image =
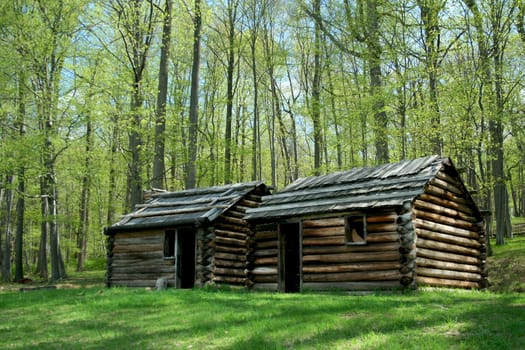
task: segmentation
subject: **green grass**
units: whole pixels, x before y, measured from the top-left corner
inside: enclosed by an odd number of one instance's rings
[[[0,349],[244,349],[492,349],[525,349],[525,294],[518,293],[525,283],[525,237],[516,237],[504,246],[494,246],[495,255],[489,259],[491,290],[487,292],[438,289],[428,289],[405,293],[376,293],[365,295],[350,295],[344,292],[288,294],[251,292],[210,288],[198,290],[169,290],[158,292],[144,289],[104,288],[102,282],[104,271],[99,270],[70,274],[70,279],[58,285],[59,289],[18,292],[19,285],[0,285]]]
[[[169,290],[161,292],[136,289],[90,287],[79,289],[42,290],[27,292],[4,292],[0,294],[0,349],[101,349],[124,348],[157,349],[189,348],[198,349],[442,349],[517,349],[524,346],[525,295],[516,293],[498,294],[483,292],[442,290],[355,296],[337,292],[324,294],[309,293],[297,294],[252,293],[243,291],[210,289],[200,290]]]
[[[489,272],[490,290],[496,292],[525,292],[525,236],[516,236],[512,239],[507,239],[505,245],[501,246],[493,245],[493,256],[489,257],[488,264]]]

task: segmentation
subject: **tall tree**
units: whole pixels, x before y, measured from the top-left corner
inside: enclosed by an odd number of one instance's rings
[[[238,7],[239,9],[239,0],[227,0],[226,9],[227,13],[227,17],[225,22],[226,26],[227,46],[226,84],[227,84],[226,98],[225,135],[224,164],[224,183],[231,183],[232,179],[232,126],[233,112],[234,96],[235,92],[234,87],[234,80],[235,68],[237,64],[238,58],[236,57],[237,49],[236,45],[237,33],[236,25],[239,18]]]
[[[143,162],[141,154],[143,145],[142,126],[144,118],[143,106],[144,102],[144,82],[149,51],[153,40],[156,4],[151,0],[114,0],[113,8],[117,16],[118,22],[118,30],[125,47],[125,53],[129,63],[132,75],[130,113],[129,138],[129,148],[130,158],[127,177],[126,207],[129,212],[137,204],[142,202],[143,190]]]
[[[198,133],[199,115],[199,97],[200,55],[202,22],[201,7],[201,0],[195,0],[194,5],[194,9],[192,17],[193,23],[193,53],[192,60],[191,81],[190,102],[188,140],[188,160],[186,166],[186,173],[185,188],[190,189],[196,187],[197,167]]]
[[[2,258],[1,272],[2,276],[2,281],[6,282],[10,281],[11,277],[11,266],[12,230],[13,223],[12,222],[12,210],[13,192],[12,188],[14,180],[14,175],[6,175],[4,183],[6,187],[5,194],[5,203],[4,232],[5,237]]]
[[[165,5],[163,13],[163,18],[162,41],[160,55],[158,83],[157,100],[155,114],[156,118],[155,127],[155,141],[154,150],[152,187],[161,189],[165,188],[165,140],[166,118],[166,110],[168,87],[168,77],[169,79],[168,68],[171,42],[172,14],[173,0],[165,0]]]
[[[335,20],[327,20],[321,12],[305,7],[308,15],[314,18],[327,38],[333,42],[338,49],[350,56],[356,57],[367,63],[361,68],[367,71],[369,78],[369,92],[373,117],[373,125],[376,163],[385,163],[389,161],[388,123],[388,116],[385,109],[386,108],[385,95],[383,89],[382,61],[383,47],[381,41],[381,22],[382,16],[379,9],[385,3],[380,0],[368,0],[355,3],[344,1],[338,5],[344,10],[335,12],[340,13],[343,19]],[[350,44],[354,41],[364,44],[364,48],[355,48]]]
[[[364,21],[364,29],[366,27],[363,38],[367,48],[366,56],[369,63],[370,84],[371,96],[373,100],[374,126],[375,135],[376,163],[385,163],[389,161],[389,148],[387,128],[388,126],[388,117],[385,109],[386,105],[383,93],[383,79],[381,69],[381,62],[383,49],[380,40],[380,17],[378,8],[381,0],[366,0],[366,9],[361,10],[365,12]]]
[[[24,34],[34,41],[26,42],[26,46],[22,48],[26,57],[30,57],[32,74],[31,79],[34,94],[36,98],[36,109],[39,119],[39,130],[42,142],[40,153],[42,168],[42,174],[40,178],[40,188],[42,223],[39,266],[41,275],[47,278],[46,239],[49,238],[49,244],[51,263],[51,280],[55,281],[67,277],[60,247],[59,225],[57,220],[58,214],[58,191],[56,166],[57,158],[66,147],[68,143],[58,148],[56,144],[59,137],[59,126],[60,118],[59,107],[60,85],[65,61],[70,47],[72,35],[79,27],[78,17],[82,10],[83,5],[81,1],[66,3],[62,1],[36,1],[34,7],[21,9],[23,17],[28,18],[31,28]]]
[[[89,226],[89,207],[91,191],[91,182],[93,142],[93,125],[89,110],[85,115],[86,121],[86,126],[84,164],[84,173],[81,182],[81,190],[79,212],[80,224],[77,232],[76,259],[77,263],[76,270],[80,272],[84,270],[85,262],[87,258],[87,246]]]
[[[25,219],[24,221],[25,214],[26,178],[25,180],[26,164],[21,164],[18,168],[18,182],[17,193],[16,216],[15,252],[15,273],[14,280],[18,281],[22,280],[24,276],[23,253],[24,229]],[[21,142],[25,141],[24,137],[26,133],[25,119],[26,109],[26,76],[23,70],[19,73],[18,86],[18,109],[16,127]],[[20,158],[25,158],[21,154]]]
[[[321,158],[322,136],[321,107],[321,84],[322,64],[321,60],[322,56],[322,48],[321,25],[320,21],[314,21],[314,31],[313,76],[311,102],[311,115],[313,123],[314,143],[314,174],[319,175],[321,174]],[[321,18],[321,0],[313,0],[313,12],[314,18]]]
[[[503,14],[501,10],[506,3],[502,1],[494,1],[491,5],[491,9],[489,17],[492,36],[492,45],[489,47],[489,39],[485,34],[484,18],[477,0],[463,0],[472,13],[474,25],[476,30],[480,64],[482,85],[484,89],[480,98],[481,111],[486,114],[489,121],[489,131],[491,139],[489,146],[489,153],[491,157],[491,166],[493,186],[495,219],[496,223],[496,244],[500,245],[505,243],[505,238],[509,233],[509,226],[510,222],[508,206],[508,198],[504,168],[503,131],[503,107],[501,62],[504,56],[505,34],[509,27],[509,17],[499,17]],[[491,64],[491,50],[494,65]]]
[[[445,8],[446,0],[417,0],[419,8],[423,30],[423,43],[425,54],[424,58],[428,80],[430,117],[431,125],[431,130],[432,135],[431,140],[433,153],[440,155],[442,152],[442,142],[440,126],[440,110],[438,100],[438,72],[440,60],[439,55],[441,40],[441,36],[439,20],[441,11]]]
[[[260,159],[261,155],[260,136],[260,124],[259,89],[260,81],[257,63],[257,49],[261,22],[266,15],[267,5],[267,1],[249,0],[246,5],[247,21],[249,22],[250,34],[249,44],[250,48],[250,56],[253,91],[253,111],[252,134],[252,142],[251,177],[253,181],[261,178],[261,174]]]

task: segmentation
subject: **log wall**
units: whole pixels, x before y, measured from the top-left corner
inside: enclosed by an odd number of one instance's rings
[[[405,288],[415,289],[417,288],[416,277],[416,233],[413,219],[412,204],[407,200],[398,210],[399,215],[396,220],[397,226],[397,231],[400,237],[400,246],[399,250],[401,257],[401,263],[400,272],[402,275],[400,281]]]
[[[248,277],[249,285],[254,287],[254,289],[269,290],[278,290],[278,283],[279,279],[278,270],[278,229],[276,224],[267,224],[257,226],[257,230],[250,239],[251,242],[248,256]]]
[[[154,287],[157,279],[163,277],[167,279],[169,285],[173,286],[175,282],[175,270],[174,259],[164,259],[164,231],[142,231],[140,232],[124,233],[119,233],[108,238],[108,253],[106,279],[106,286]]]
[[[400,247],[400,236],[397,230],[396,220],[398,215],[394,212],[381,212],[367,215],[367,245],[347,245],[345,239],[345,217],[303,220],[303,285],[304,289],[319,290],[337,288],[351,290],[363,290],[393,288],[400,287],[401,270]]]
[[[218,284],[223,284],[245,286],[251,286],[252,282],[247,276],[247,271],[251,268],[250,263],[247,258],[253,250],[253,232],[247,221],[243,219],[248,208],[258,207],[261,200],[260,194],[253,193],[246,196],[242,199],[233,207],[227,211],[216,220],[214,228],[215,242],[214,246],[213,273],[211,280]]]
[[[425,194],[420,196],[414,201],[412,215],[415,226],[417,238],[416,263],[417,279],[418,284],[447,287],[472,288],[486,288],[488,284],[486,265],[486,245],[483,219],[474,208],[471,200],[465,193],[464,187],[459,180],[442,170],[438,174],[436,178],[429,183]]]
[[[213,278],[213,262],[215,251],[215,235],[213,227],[199,227],[196,231],[196,255],[195,278],[195,286],[200,287],[211,282]]]

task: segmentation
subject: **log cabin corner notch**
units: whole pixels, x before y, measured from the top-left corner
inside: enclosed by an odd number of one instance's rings
[[[251,249],[252,231],[248,224],[243,218],[247,209],[257,207],[261,200],[261,196],[270,194],[269,190],[262,181],[163,193],[155,193],[143,204],[138,205],[135,211],[124,216],[120,221],[105,229],[108,243],[106,286],[154,287],[157,279],[165,277],[170,287],[189,288],[213,283],[245,286],[250,281],[246,278],[247,260],[247,250]]]
[[[247,259],[254,262],[248,276],[255,288],[291,292],[303,289],[317,290],[330,289],[362,290],[404,288],[414,288],[423,285],[479,289],[487,287],[486,246],[483,217],[461,179],[451,160],[437,156],[432,156],[374,167],[356,168],[348,171],[299,179],[276,194],[264,197],[261,206],[249,210],[245,218],[256,226],[255,249]]]

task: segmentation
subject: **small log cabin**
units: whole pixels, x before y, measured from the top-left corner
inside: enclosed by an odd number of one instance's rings
[[[243,218],[247,209],[257,207],[261,200],[261,196],[269,194],[269,189],[261,182],[251,182],[238,184],[155,194],[143,204],[137,206],[135,211],[125,216],[117,223],[105,229],[105,233],[108,237],[108,247],[106,281],[106,286],[154,287],[158,279],[165,278],[169,287],[190,288],[212,283],[245,286],[247,282],[246,276],[247,262],[247,250],[250,245],[248,238],[253,236],[247,223]]]
[[[254,234],[255,250],[247,258],[252,268],[247,274],[254,288],[287,292],[334,289],[361,290],[415,288],[419,285],[478,289],[487,287],[486,246],[483,218],[450,159],[431,156],[418,159],[374,167],[359,168],[322,176],[315,176],[299,179],[276,194],[264,197],[261,206],[249,210],[245,218],[255,226]]]

